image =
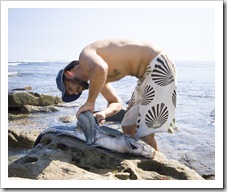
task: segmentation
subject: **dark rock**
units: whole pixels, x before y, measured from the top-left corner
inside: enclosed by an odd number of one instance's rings
[[[125,114],[125,110],[123,108],[121,111],[114,115],[106,118],[106,121],[114,121],[121,122],[123,119]]]
[[[32,89],[32,87],[28,86],[23,88],[17,88],[11,90],[13,91],[27,91]]]

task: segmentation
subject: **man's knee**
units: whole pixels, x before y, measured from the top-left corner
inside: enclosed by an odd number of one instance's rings
[[[158,151],[158,148],[157,143],[155,138],[155,134],[150,134],[150,135],[142,137],[141,138],[141,139],[151,146],[157,151]]]
[[[133,136],[135,135],[136,127],[136,125],[133,125],[129,126],[122,126],[122,129],[125,134]]]

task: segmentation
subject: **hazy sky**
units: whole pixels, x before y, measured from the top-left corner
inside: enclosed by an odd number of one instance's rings
[[[111,6],[107,6],[101,9],[100,3],[84,1],[82,2],[88,6],[70,6],[78,1],[39,1],[22,1],[1,1],[1,113],[1,128],[8,124],[8,113],[6,113],[8,106],[8,73],[7,56],[9,61],[18,60],[68,60],[77,59],[80,52],[86,45],[100,39],[111,38],[134,38],[155,43],[168,52],[172,59],[177,60],[215,60],[215,128],[215,164],[223,165],[223,123],[223,38],[223,8],[222,1],[168,1],[157,1],[159,6],[153,6],[153,1],[137,1],[138,6],[130,7],[135,1],[127,2],[130,6],[122,8],[117,7],[112,9],[106,8]],[[8,155],[4,156],[8,151],[6,136],[8,133],[8,129],[1,129],[1,150],[1,163],[4,162],[1,171],[1,178],[2,188],[23,187],[39,188],[40,183],[34,182],[27,180],[9,180],[7,175]],[[179,181],[178,186],[190,187],[223,188],[223,167],[218,165],[215,169],[215,180],[210,182],[184,181]],[[77,188],[83,188],[84,186],[95,187],[100,186],[93,182],[90,181],[86,182],[76,182]],[[127,187],[127,183],[110,183],[107,181],[101,183],[108,187]],[[58,188],[62,188],[62,182],[46,183],[49,187]],[[160,188],[160,183],[146,181],[147,187]],[[129,183],[131,188],[135,188],[139,186],[145,186],[143,181]],[[164,182],[165,187],[176,188],[176,183]],[[75,181],[65,183],[68,187],[75,187]],[[151,6],[140,6],[145,3],[149,2]],[[183,6],[174,6],[177,4],[186,4]],[[215,6],[209,3],[215,2]],[[221,31],[217,33],[217,28]],[[78,7],[73,9],[68,8]]]
[[[215,52],[215,9],[211,8],[152,8],[60,8],[8,8],[8,57],[9,61],[20,60],[68,60],[77,59],[80,52],[86,45],[95,41],[107,38],[130,38],[142,40],[157,44],[170,54],[173,59],[178,60],[214,60]]]

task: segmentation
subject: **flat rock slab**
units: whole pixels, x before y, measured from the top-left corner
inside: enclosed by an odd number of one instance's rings
[[[168,160],[162,153],[157,152],[154,159],[148,159],[143,157],[126,154],[117,153],[101,148],[88,147],[84,142],[72,137],[64,136],[58,136],[54,134],[45,134],[42,138],[39,144],[35,147],[28,150],[27,154],[8,165],[9,177],[25,178],[29,179],[68,180],[72,179],[75,180],[98,180],[102,179],[121,180],[151,180],[155,179],[162,180],[205,180],[193,170],[182,164],[174,160]]]

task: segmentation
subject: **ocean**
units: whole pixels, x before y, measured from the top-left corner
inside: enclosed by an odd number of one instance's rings
[[[176,61],[177,71],[177,94],[176,123],[177,129],[174,134],[166,133],[159,133],[155,135],[159,146],[159,150],[163,152],[169,159],[181,160],[188,154],[187,158],[195,158],[201,161],[203,160],[201,169],[207,168],[210,172],[214,172],[215,168],[215,161],[214,157],[215,151],[215,72],[215,66],[214,62],[209,61]],[[31,91],[43,94],[61,96],[61,92],[57,89],[55,81],[56,76],[59,70],[65,66],[69,62],[63,61],[51,61],[47,62],[39,61],[17,61],[17,62],[8,62],[8,89],[9,91],[16,88],[21,88],[29,86],[33,88]],[[79,106],[85,102],[87,97],[88,91],[84,91],[81,97],[78,101],[70,103],[67,107],[59,112],[55,112],[50,114],[41,114],[31,117],[38,127],[50,126],[60,124],[58,120],[59,116],[73,115],[75,114]],[[136,84],[137,78],[128,76],[117,82],[113,82],[112,84],[122,100],[124,108],[127,107],[127,103]],[[107,104],[103,97],[100,95],[97,100],[95,110],[103,109]],[[209,156],[207,153],[209,150]]]

